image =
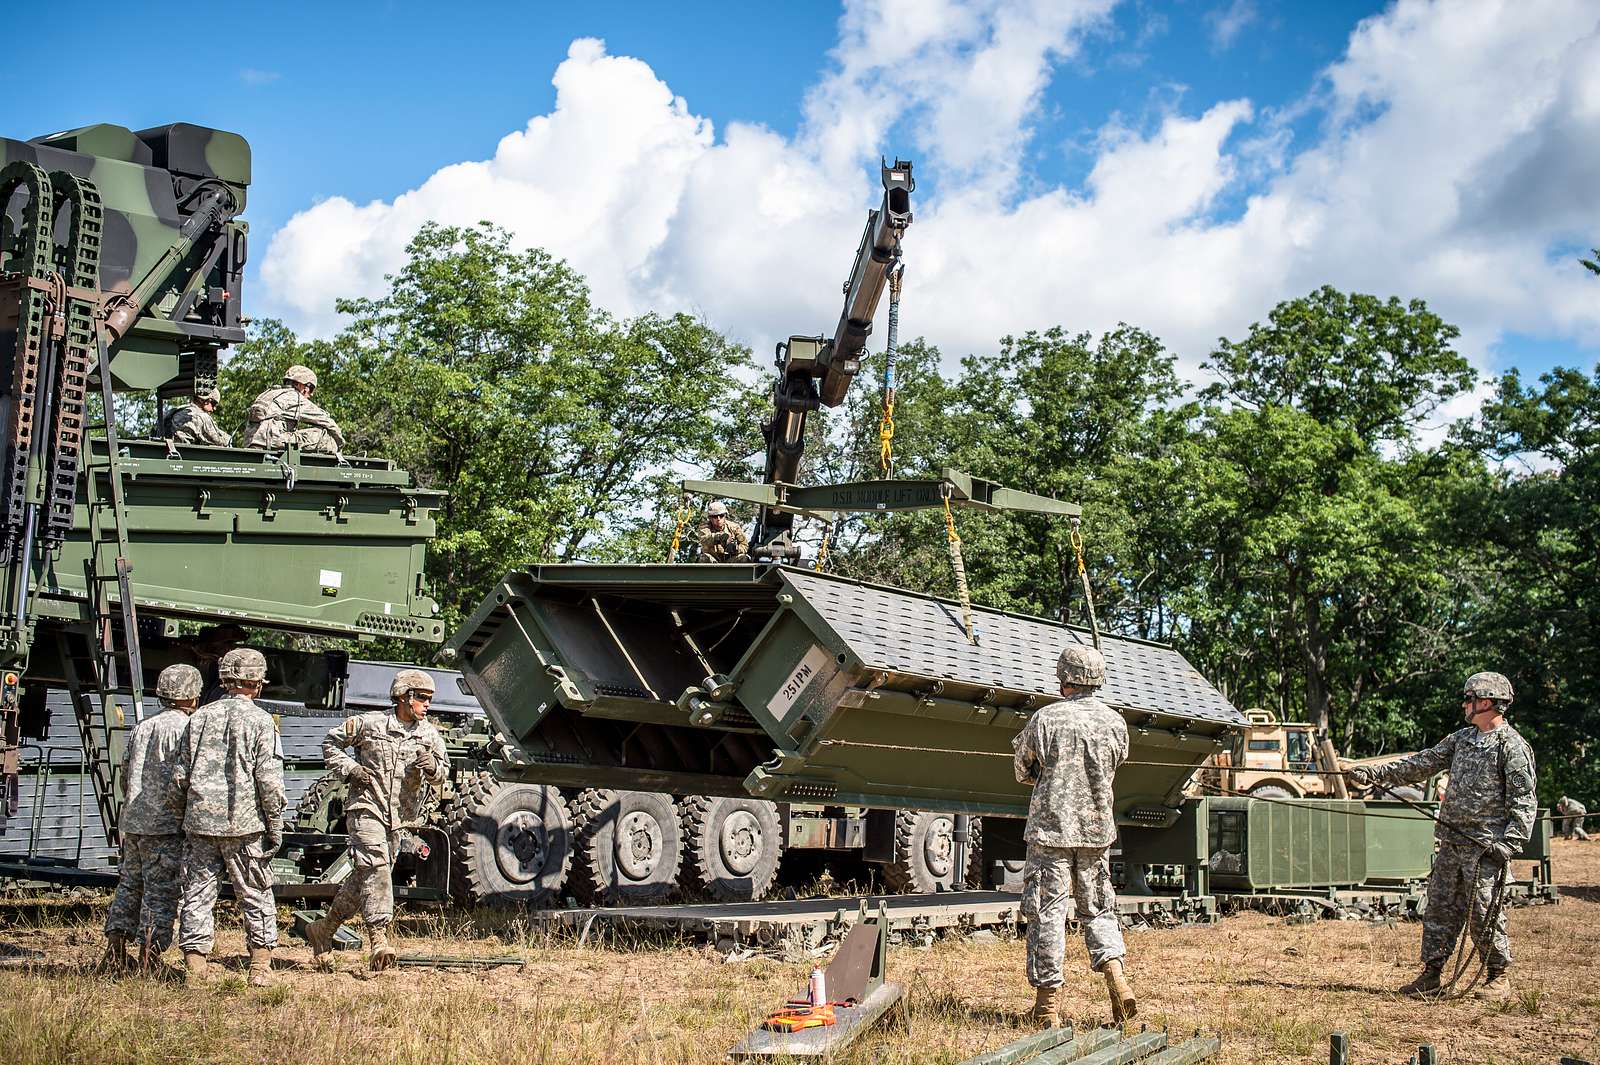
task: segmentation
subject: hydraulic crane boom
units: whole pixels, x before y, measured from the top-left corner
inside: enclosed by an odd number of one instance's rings
[[[902,235],[912,220],[910,195],[915,186],[911,161],[897,159],[893,165],[880,168],[884,193],[880,207],[870,211],[850,275],[844,286],[844,306],[832,337],[795,335],[777,346],[776,364],[779,374],[774,391],[775,414],[762,428],[767,445],[764,481],[769,484],[795,485],[803,452],[807,414],[822,405],[834,407],[842,402],[860,365],[860,355],[871,333],[873,318],[890,274],[899,259]],[[790,531],[795,515],[763,506],[757,524],[754,542],[762,547]]]

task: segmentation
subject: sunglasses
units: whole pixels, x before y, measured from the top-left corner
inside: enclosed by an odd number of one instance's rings
[[[433,697],[433,693],[427,693],[414,691],[410,693],[410,697],[414,700],[431,703]]]

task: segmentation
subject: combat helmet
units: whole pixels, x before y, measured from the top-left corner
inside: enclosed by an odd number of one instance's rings
[[[729,513],[727,506],[720,501],[713,501],[707,508],[706,513],[708,518],[718,516],[727,517]]]
[[[264,682],[266,678],[267,661],[261,652],[251,648],[237,648],[224,654],[218,666],[220,680],[224,682]]]
[[[194,398],[197,403],[206,401],[220,403],[221,399],[220,391],[215,385],[202,387],[195,389]]]
[[[198,700],[201,694],[203,681],[200,672],[194,667],[187,664],[175,664],[164,668],[158,676],[155,693],[158,699],[169,704],[180,700],[193,699]]]
[[[436,691],[435,681],[429,673],[421,669],[409,668],[400,670],[395,675],[391,684],[390,694],[391,700],[398,702],[413,691],[423,691],[431,694]]]
[[[317,377],[314,371],[305,366],[297,364],[291,366],[285,371],[283,379],[284,384],[304,384],[314,391],[317,386]]]
[[[1509,679],[1501,673],[1493,672],[1479,672],[1470,676],[1464,684],[1463,693],[1465,697],[1490,699],[1503,705],[1508,705],[1513,701],[1514,693]]]
[[[1105,684],[1105,663],[1101,652],[1093,647],[1076,644],[1070,644],[1061,651],[1057,664],[1057,673],[1060,683],[1097,688]]]

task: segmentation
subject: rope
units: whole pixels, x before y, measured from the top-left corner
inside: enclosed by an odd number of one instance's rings
[[[1093,646],[1097,649],[1101,649],[1101,639],[1092,592],[1084,560],[1083,544],[1080,530],[1081,520],[1078,516],[1071,519],[1069,538],[1075,553],[1076,568],[1084,595],[1086,609],[1091,626]]]
[[[975,632],[969,590],[966,578],[961,547],[961,540],[956,530],[950,500],[949,489],[947,485],[944,490],[944,510],[947,526],[948,545],[955,576],[957,595],[961,607],[963,624],[968,642],[975,646],[978,642]]]
[[[886,479],[890,476],[893,464],[893,440],[895,429],[893,417],[896,391],[895,378],[900,295],[904,267],[898,257],[888,272],[890,293],[883,390],[883,407],[879,430],[880,456],[880,474]]]
[[[680,507],[678,511],[676,526],[666,562],[671,563],[676,562],[682,540],[682,535],[687,523],[688,513],[688,497],[685,493],[681,498]]]

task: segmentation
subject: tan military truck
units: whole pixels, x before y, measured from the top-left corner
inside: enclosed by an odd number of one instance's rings
[[[1216,753],[1197,771],[1187,790],[1192,794],[1248,795],[1265,798],[1364,798],[1362,791],[1348,784],[1342,772],[1356,765],[1374,766],[1405,756],[1401,753],[1364,759],[1341,759],[1329,738],[1319,735],[1314,726],[1306,723],[1278,721],[1272,712],[1258,707],[1246,711],[1248,726],[1236,739],[1232,749]],[[1400,797],[1420,801],[1425,794],[1421,788],[1402,786],[1391,790]]]

